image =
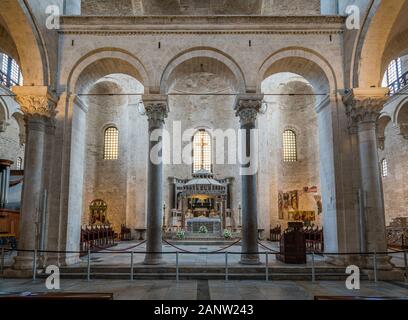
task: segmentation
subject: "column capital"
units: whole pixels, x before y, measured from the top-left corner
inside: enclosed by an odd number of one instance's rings
[[[369,88],[365,89],[361,88],[355,88],[344,94],[343,101],[346,106],[346,113],[351,119],[357,123],[375,123],[379,115],[385,104],[389,98],[388,94],[390,89],[384,88]]]
[[[241,124],[247,124],[256,122],[257,115],[260,111],[262,107],[264,96],[263,94],[241,94],[237,96],[235,101],[234,108],[236,114],[240,119]]]
[[[146,115],[147,115],[149,122],[156,123],[156,124],[163,123],[165,118],[167,118],[169,110],[168,103],[168,99],[166,95],[159,95],[154,94],[152,95],[142,95],[142,99],[144,106]]]
[[[56,115],[56,105],[58,101],[58,98],[50,92],[48,87],[42,86],[17,86],[12,89],[16,96],[16,100],[19,104],[22,111],[26,117],[38,117],[51,118]]]

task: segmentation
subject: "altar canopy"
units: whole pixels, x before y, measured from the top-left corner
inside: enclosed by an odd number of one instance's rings
[[[194,173],[191,180],[174,179],[174,207],[171,211],[169,226],[171,230],[178,230],[180,229],[192,232],[198,231],[192,226],[196,226],[199,221],[206,219],[207,222],[211,220],[211,226],[217,226],[210,228],[213,232],[220,232],[225,229],[233,227],[232,215],[229,206],[230,201],[229,190],[231,179],[215,179],[213,174],[209,170],[201,169]]]

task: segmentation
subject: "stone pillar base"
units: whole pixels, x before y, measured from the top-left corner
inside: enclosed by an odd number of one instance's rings
[[[388,271],[393,270],[394,266],[391,262],[392,257],[391,256],[383,255],[378,255],[376,258],[376,266],[377,270]],[[368,256],[370,257],[366,257],[366,263],[364,267],[367,269],[374,269],[374,257],[372,256]]]
[[[326,255],[325,255],[324,258],[325,263],[335,266],[341,266],[341,267],[346,265],[346,260],[345,256]]]
[[[165,264],[165,262],[163,259],[161,253],[160,255],[154,254],[146,254],[145,259],[143,263],[145,265],[158,265]]]
[[[67,254],[64,258],[63,260],[62,258],[62,263],[67,266],[76,264],[81,262],[80,257],[79,259],[79,254]]]
[[[241,257],[241,259],[239,263],[245,265],[257,265],[261,264],[259,257],[259,254],[250,255],[242,254]]]
[[[34,257],[32,253],[30,257],[30,255],[19,255],[14,258],[14,263],[12,267],[12,269],[17,270],[32,270],[33,268]],[[37,267],[38,265],[38,259],[37,261]]]

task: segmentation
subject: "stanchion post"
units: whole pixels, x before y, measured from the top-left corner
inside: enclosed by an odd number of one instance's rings
[[[91,265],[91,251],[92,250],[88,249],[88,253],[87,266],[87,281],[90,281]]]
[[[132,250],[131,255],[131,259],[130,274],[131,272],[130,276],[130,280],[133,281],[134,279],[134,253]]]
[[[378,280],[377,275],[377,257],[376,250],[374,250],[374,281],[376,284]]]
[[[179,253],[177,250],[176,255],[176,281],[179,282]]]
[[[225,281],[228,281],[229,280],[228,269],[228,252],[225,252]]]
[[[268,252],[265,252],[265,271],[266,281],[269,281],[269,256]]]
[[[407,251],[405,248],[404,253],[404,257],[405,273],[405,282],[407,282],[408,284],[408,262]]]
[[[3,246],[1,249],[1,262],[0,264],[1,272],[2,276],[4,274],[4,270],[5,256],[5,250]]]
[[[33,255],[33,265],[32,269],[33,275],[33,281],[36,281],[37,265],[37,250],[34,250]]]
[[[312,255],[312,282],[314,283],[316,281],[315,274],[315,254],[313,250]]]

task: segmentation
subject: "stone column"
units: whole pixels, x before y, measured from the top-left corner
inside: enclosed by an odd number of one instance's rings
[[[47,87],[14,87],[13,90],[16,94],[16,99],[25,115],[26,129],[25,169],[21,211],[20,216],[20,230],[19,249],[30,250],[38,249],[39,241],[39,220],[43,187],[43,169],[45,129],[47,119],[54,117],[55,113],[55,103],[56,99],[49,94]],[[31,270],[33,261],[33,254],[29,252],[19,252],[12,267],[17,270]]]
[[[160,95],[144,95],[143,100],[149,125],[149,148],[148,171],[147,222],[147,240],[146,251],[151,253],[146,254],[144,263],[150,265],[156,265],[162,263],[162,217],[163,211],[162,207],[163,203],[163,174],[162,151],[162,139],[164,120],[167,116],[168,112],[168,106],[167,97]]]
[[[361,186],[364,216],[364,227],[365,237],[361,236],[365,243],[362,247],[371,252],[387,252],[387,246],[385,220],[385,213],[381,174],[377,146],[376,122],[387,99],[388,90],[381,88],[371,88],[369,89],[355,89],[345,99],[349,115],[357,125],[361,180]],[[389,257],[384,255],[379,257],[378,262],[378,267],[384,269],[390,268]],[[369,259],[368,265],[372,266],[372,259]]]
[[[241,163],[241,178],[242,188],[241,192],[242,196],[242,247],[241,264],[259,264],[258,245],[257,188],[257,146],[254,145],[254,134],[256,127],[256,121],[257,115],[261,108],[263,99],[263,95],[241,95],[237,97],[235,104],[235,111],[240,120],[241,135],[243,136],[242,147],[241,153],[243,154],[242,159],[249,159],[248,163]],[[251,254],[243,254],[248,251]]]
[[[5,208],[7,206],[8,200],[9,187],[10,177],[10,167],[13,163],[13,161],[9,160],[0,160],[0,176],[1,174],[0,183],[0,206],[1,208]]]

